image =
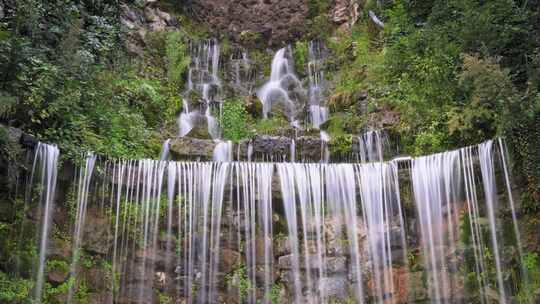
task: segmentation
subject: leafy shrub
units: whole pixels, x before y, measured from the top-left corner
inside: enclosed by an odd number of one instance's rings
[[[296,70],[299,74],[304,75],[305,75],[306,65],[308,61],[309,51],[307,42],[303,41],[297,41],[295,44],[293,51],[293,55],[294,57]]]
[[[237,100],[230,100],[223,103],[222,114],[220,118],[220,124],[222,128],[222,132],[223,138],[228,140],[237,141],[248,138],[252,136],[252,123],[250,117],[245,108],[242,102]]]
[[[190,62],[186,40],[180,31],[173,31],[168,33],[166,43],[167,71],[168,69],[168,80],[170,84],[174,89],[173,91],[179,93],[181,87],[183,83],[183,76]]]
[[[11,277],[7,274],[0,271],[0,301],[4,303],[22,303],[29,299],[31,291],[33,287],[33,282],[29,280],[24,279],[15,277]]]

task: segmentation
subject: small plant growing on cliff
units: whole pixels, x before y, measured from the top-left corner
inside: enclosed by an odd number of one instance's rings
[[[332,138],[329,145],[331,153],[334,155],[346,155],[346,154],[351,152],[352,150],[352,136],[350,135],[339,135]]]
[[[222,116],[220,122],[222,129],[223,134],[223,138],[234,141],[239,141],[253,136],[251,128],[252,123],[249,115],[241,102],[236,100],[224,102]]]
[[[158,296],[159,298],[159,304],[172,304],[173,302],[172,298],[169,296],[160,292]]]
[[[226,277],[226,281],[228,286],[232,286],[237,288],[238,290],[240,302],[242,302],[246,297],[249,291],[253,288],[251,282],[248,277],[247,273],[247,269],[245,265],[241,265]]]
[[[293,53],[295,62],[296,70],[298,73],[303,75],[305,70],[308,59],[308,55],[309,51],[307,42],[303,41],[297,41],[294,48]]]
[[[171,86],[179,93],[179,91],[183,82],[183,75],[187,68],[190,62],[190,58],[188,55],[187,44],[181,32],[177,31],[172,32],[168,33],[166,41],[166,55],[167,61],[168,79]]]
[[[281,303],[280,302],[280,297],[281,291],[285,288],[279,283],[274,283],[271,288],[270,292],[265,295],[265,298],[273,304]]]

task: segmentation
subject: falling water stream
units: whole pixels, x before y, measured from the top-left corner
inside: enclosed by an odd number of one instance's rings
[[[207,40],[200,42],[193,42],[190,46],[190,55],[192,61],[188,68],[188,77],[186,85],[186,90],[183,95],[184,102],[182,112],[178,120],[179,128],[179,136],[182,137],[190,133],[192,129],[202,122],[206,122],[207,126],[208,132],[212,138],[216,139],[220,137],[220,130],[218,120],[214,115],[217,106],[220,115],[223,100],[221,94],[222,84],[219,76],[220,62],[220,48],[219,43],[215,40]]]
[[[39,213],[41,216],[41,223],[39,243],[39,263],[37,271],[35,291],[35,298],[38,303],[41,303],[44,281],[44,277],[51,224],[54,209],[58,168],[59,149],[55,146],[42,143],[37,143],[30,181],[31,184],[35,178],[39,185],[40,192],[39,197]]]
[[[332,286],[343,283],[355,303],[398,303],[397,295],[408,287],[401,282],[397,269],[409,267],[410,238],[418,238],[428,286],[428,299],[433,303],[464,303],[466,298],[451,291],[459,288],[460,232],[458,228],[462,217],[467,216],[475,271],[482,302],[488,303],[489,288],[494,288],[482,273],[488,270],[487,250],[492,254],[499,302],[507,303],[509,295],[503,273],[505,266],[502,259],[499,210],[504,203],[511,209],[515,236],[520,246],[515,204],[512,198],[504,140],[421,157],[383,162],[384,139],[378,132],[367,132],[359,141],[359,163],[295,163],[296,146],[291,145],[291,162],[233,162],[232,142],[220,141],[214,152],[214,162],[187,162],[159,160],[101,160],[90,154],[78,170],[75,181],[77,189],[71,276],[77,277],[78,254],[83,245],[87,208],[95,203],[90,193],[104,193],[98,204],[110,206],[112,245],[110,256],[113,272],[120,275],[111,285],[116,300],[136,292],[135,303],[150,303],[154,285],[160,284],[162,290],[184,297],[187,303],[218,303],[220,287],[244,281],[245,288],[236,293],[248,303],[272,303],[277,268],[287,269],[289,275],[284,277],[291,303],[330,303],[339,295]],[[54,146],[38,144],[32,173],[42,186],[40,203],[42,222],[35,298],[41,299],[55,191],[59,150]],[[400,184],[404,177],[410,179],[415,215],[405,211]],[[276,257],[276,240],[284,235],[290,253]],[[231,266],[225,256],[234,257],[232,252],[238,252],[237,262]],[[277,227],[275,216],[283,216],[284,227]],[[226,277],[222,272],[224,267],[232,267]],[[507,200],[498,197],[506,190]],[[74,298],[70,289],[68,303]],[[413,225],[409,216],[418,220]]]

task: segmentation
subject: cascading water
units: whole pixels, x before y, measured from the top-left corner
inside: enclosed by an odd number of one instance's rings
[[[459,150],[413,159],[411,174],[415,200],[419,217],[420,230],[422,238],[423,257],[427,258],[425,262],[431,284],[429,291],[434,302],[447,302],[453,300],[449,296],[450,288],[456,288],[456,282],[451,280],[450,274],[456,270],[453,261],[455,260],[457,227],[460,205],[459,190],[460,175]],[[448,232],[448,241],[445,236]]]
[[[229,162],[233,161],[233,148],[232,141],[219,141],[217,145],[215,147],[213,153],[213,161],[216,162]]]
[[[474,147],[468,147],[458,150],[413,159],[411,173],[415,199],[419,218],[426,269],[430,280],[430,298],[437,303],[449,303],[464,302],[464,298],[456,298],[451,291],[459,288],[460,282],[457,276],[460,257],[458,238],[460,216],[465,218],[471,235],[461,236],[469,240],[474,262],[472,272],[475,276],[480,292],[480,302],[485,303],[490,301],[490,284],[486,279],[485,273],[492,270],[488,267],[494,267],[498,297],[498,302],[504,303],[508,302],[503,275],[503,268],[500,253],[501,247],[498,220],[495,212],[501,208],[497,205],[502,202],[497,201],[494,148],[492,140]],[[512,218],[516,245],[521,255],[521,241],[510,191],[508,191],[509,204],[513,213]],[[504,146],[501,139],[498,152],[501,156],[501,167],[506,170]],[[484,205],[481,204],[480,185],[482,188]],[[506,173],[504,179],[507,183]]]
[[[162,146],[162,148],[160,154],[160,160],[164,161],[169,159],[170,149],[170,143],[171,139],[166,139],[168,140],[165,140]]]
[[[229,61],[230,67],[230,72],[231,84],[234,90],[243,96],[247,96],[251,95],[253,90],[255,77],[255,72],[252,66],[251,60],[250,60],[246,51],[240,51],[234,53],[231,57]]]
[[[276,52],[272,61],[270,80],[259,90],[257,94],[263,105],[263,117],[267,118],[273,107],[279,104],[283,107],[283,112],[289,119],[293,125],[297,125],[296,116],[301,109],[297,95],[303,92],[300,81],[295,74],[289,48],[282,48]]]
[[[323,102],[326,100],[326,85],[324,71],[325,58],[324,54],[324,50],[320,42],[316,41],[310,41],[308,47],[308,65],[307,63],[309,85],[308,92],[308,96],[309,110],[311,123],[314,128],[319,129],[322,124],[328,120],[328,109]]]
[[[388,298],[392,298],[395,291],[394,280],[392,267],[395,260],[406,261],[407,256],[404,220],[399,193],[397,165],[391,162],[387,163],[376,162],[357,166],[356,170],[360,191],[363,219],[367,233],[368,254],[371,261],[374,284],[375,288],[374,293],[378,303],[383,303]],[[403,254],[397,257],[392,254],[395,248],[401,249]]]
[[[110,258],[113,272],[119,279],[111,281],[115,302],[155,303],[155,288],[188,303],[217,303],[222,301],[224,287],[229,295],[248,303],[275,303],[275,284],[283,284],[287,301],[293,303],[332,303],[337,299],[360,303],[404,303],[414,291],[403,279],[403,271],[413,271],[408,259],[419,249],[428,288],[425,300],[434,303],[451,303],[468,302],[467,296],[454,291],[462,289],[462,256],[474,256],[472,267],[473,279],[478,282],[480,302],[487,303],[493,298],[491,290],[496,287],[499,302],[510,302],[510,293],[504,274],[505,257],[501,248],[506,241],[498,231],[501,225],[498,213],[505,201],[510,207],[517,247],[521,256],[516,210],[512,197],[503,140],[429,156],[381,162],[381,149],[374,134],[370,134],[371,140],[364,140],[365,163],[336,164],[232,162],[232,142],[218,143],[215,162],[182,162],[155,160],[108,160],[98,163],[95,156],[89,155],[77,174],[77,210],[74,223],[71,277],[77,279],[79,272],[77,265],[79,250],[84,250],[83,233],[88,222],[85,211],[95,203],[106,209],[112,222]],[[34,171],[41,173],[43,218],[39,268],[36,287],[43,286],[47,242],[54,197],[58,151],[55,147],[41,144],[37,147]],[[402,206],[400,182],[410,172],[413,200],[407,203],[416,206],[416,217]],[[465,225],[470,243],[460,244]],[[507,189],[508,200],[502,200],[496,195]],[[484,274],[491,271],[497,279],[490,282]],[[497,179],[497,165],[503,170]],[[67,298],[75,300],[73,289]],[[42,297],[36,289],[36,300]],[[280,240],[287,244],[284,250]]]
[[[358,161],[363,163],[368,162],[379,162],[384,160],[384,152],[388,145],[388,139],[386,135],[383,131],[379,130],[372,130],[364,132],[361,136],[358,137]]]
[[[37,271],[35,290],[35,300],[41,304],[44,281],[44,276],[49,238],[50,231],[51,227],[52,215],[54,208],[56,189],[58,164],[59,150],[56,146],[42,143],[38,143],[36,148],[30,183],[32,184],[35,174],[39,174],[40,195],[39,204],[39,214],[41,214],[41,225],[39,245],[39,263]]]
[[[90,153],[86,158],[85,165],[79,172],[78,177],[76,217],[75,220],[75,226],[73,234],[73,248],[72,250],[73,254],[70,269],[70,277],[77,278],[77,270],[78,262],[80,259],[80,248],[83,235],[83,230],[85,222],[88,201],[90,185],[96,161],[96,156]],[[70,286],[68,295],[67,302],[71,304],[73,297],[73,286]]]
[[[220,48],[218,42],[214,40],[208,40],[198,43],[192,43],[190,47],[190,55],[192,61],[188,69],[188,78],[184,95],[184,99],[183,110],[179,118],[179,136],[182,137],[187,135],[196,125],[202,121],[206,121],[208,130],[211,137],[215,139],[220,137],[220,132],[218,120],[213,115],[213,111],[217,107],[221,116],[221,106],[223,101],[221,97],[221,81],[219,77],[220,58]]]

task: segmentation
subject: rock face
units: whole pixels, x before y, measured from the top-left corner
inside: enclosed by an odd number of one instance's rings
[[[177,20],[167,13],[162,11],[150,2],[142,9],[125,4],[121,4],[120,22],[126,32],[126,36],[125,40],[126,48],[132,55],[137,55],[142,56],[145,44],[145,38],[149,32],[159,32],[175,28],[177,24]]]
[[[267,158],[273,156],[284,156],[288,157],[291,151],[292,140],[288,137],[276,136],[258,135],[250,141],[246,140],[233,145],[232,151],[236,160],[238,157],[242,160],[247,160],[248,147],[251,143],[253,156],[254,160]],[[211,140],[186,137],[173,139],[170,144],[170,149],[174,158],[183,159],[191,159],[212,160],[213,152],[217,144],[215,141]],[[301,136],[296,139],[296,157],[308,160],[317,161],[321,158],[321,151],[322,143],[320,137],[308,136]]]
[[[224,0],[192,0],[192,9],[196,17],[199,21],[206,22],[213,29],[219,32],[232,34],[233,39],[237,41],[248,40],[257,38],[271,45],[277,45],[285,41],[290,41],[300,36],[308,18],[308,7],[307,0],[240,0],[236,1]]]
[[[341,31],[342,30],[348,31],[352,28],[359,18],[360,14],[360,9],[363,1],[359,0],[336,0],[334,7],[332,11],[332,21],[340,26]]]

